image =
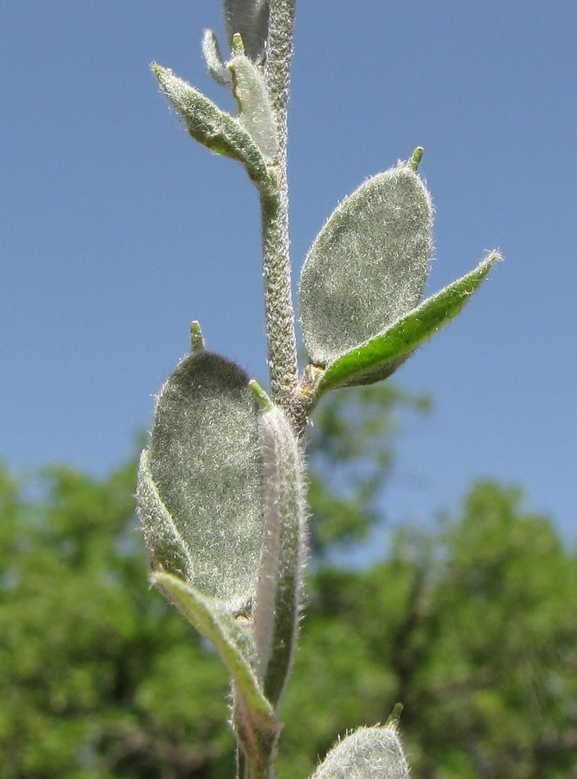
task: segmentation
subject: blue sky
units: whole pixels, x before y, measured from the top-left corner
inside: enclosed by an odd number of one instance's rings
[[[291,225],[295,278],[310,243],[337,202],[369,176],[407,157],[418,144],[426,148],[421,168],[436,205],[435,259],[427,292],[433,292],[469,270],[494,246],[506,257],[464,313],[401,369],[395,379],[408,390],[433,394],[436,410],[426,419],[408,419],[386,505],[389,518],[423,520],[441,508],[454,509],[473,477],[491,477],[526,487],[530,507],[551,514],[568,538],[577,538],[577,350],[575,344],[577,269],[576,51],[577,5],[573,2],[420,2],[409,0],[317,3],[299,0],[297,18],[290,125]],[[198,86],[224,107],[233,108],[227,94],[206,75],[199,47],[204,26],[222,31],[219,2],[97,2],[6,0],[0,5],[1,171],[0,353],[1,357],[0,456],[18,471],[61,460],[102,475],[134,451],[134,431],[150,425],[155,391],[188,347],[189,320],[200,319],[209,347],[235,360],[259,379],[266,375],[257,197],[239,164],[212,155],[189,139],[159,93],[147,66],[154,59]]]

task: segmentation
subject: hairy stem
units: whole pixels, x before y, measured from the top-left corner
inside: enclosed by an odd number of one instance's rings
[[[288,215],[287,211],[288,199],[285,191],[277,194],[261,196],[262,231],[263,235],[263,271],[265,294],[266,330],[272,399],[282,407],[292,419],[292,402],[298,379],[297,351],[292,298],[288,244]]]
[[[265,69],[265,77],[278,132],[278,154],[273,167],[276,187],[261,192],[262,233],[263,237],[263,270],[265,293],[266,330],[272,397],[285,411],[291,420],[296,423],[293,407],[294,400],[298,385],[298,370],[294,313],[292,301],[288,212],[287,163],[287,109],[292,48],[295,0],[271,0],[268,41]]]
[[[290,75],[290,68],[292,55],[295,0],[270,0],[270,10],[268,39],[266,55],[265,74],[273,109],[276,115],[279,131],[282,136],[282,145],[286,150],[286,141],[287,127],[286,120]]]
[[[277,155],[270,169],[271,185],[260,188],[263,253],[263,267],[265,306],[265,324],[272,399],[285,411],[300,437],[304,426],[295,412],[299,382],[294,311],[292,301],[290,249],[288,214],[287,155],[287,109],[292,51],[295,0],[270,0],[270,9],[265,68],[265,78],[277,131]],[[261,749],[252,754],[250,750],[238,754],[237,779],[274,779],[274,758],[276,737],[260,745]],[[236,724],[238,736],[245,750],[248,743],[239,728],[242,718]]]

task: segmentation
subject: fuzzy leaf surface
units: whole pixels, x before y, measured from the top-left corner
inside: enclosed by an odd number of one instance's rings
[[[248,377],[238,366],[215,354],[201,352],[187,357],[178,365],[162,388],[158,397],[149,449],[143,457],[138,492],[139,512],[153,557],[167,572],[186,578],[187,582],[206,595],[221,600],[230,611],[249,613],[255,593],[258,567],[263,536],[261,459],[258,447],[258,410],[256,401],[248,386]]]
[[[378,334],[413,308],[420,300],[428,272],[432,251],[432,207],[429,194],[420,177],[405,164],[373,176],[335,209],[315,240],[306,258],[302,271],[299,292],[300,319],[304,342],[311,362],[323,367]]]
[[[330,751],[314,773],[312,779],[409,779],[409,768],[395,728],[384,727],[360,728],[342,740]]]
[[[155,64],[152,69],[164,94],[180,115],[192,137],[213,152],[235,159],[243,164],[254,183],[267,184],[269,179],[266,163],[258,147],[247,130],[230,114],[222,110],[212,101],[187,82],[174,75],[171,70]]]
[[[189,581],[193,579],[194,564],[190,553],[188,544],[180,533],[173,518],[164,504],[152,476],[150,465],[150,451],[146,448],[141,454],[138,473],[138,484],[137,491],[138,511],[142,522],[146,543],[151,555],[153,568],[160,566],[168,570],[183,579]]]
[[[386,378],[417,348],[453,319],[465,306],[487,276],[492,267],[501,256],[493,251],[472,271],[426,300],[383,332],[340,357],[331,364],[323,375],[317,387],[318,396],[327,391],[338,387],[372,383]]]
[[[242,38],[245,52],[249,58],[255,62],[259,62],[263,59],[268,32],[269,10],[269,0],[224,0],[225,27],[228,43],[232,48],[232,39],[234,34],[239,33]]]

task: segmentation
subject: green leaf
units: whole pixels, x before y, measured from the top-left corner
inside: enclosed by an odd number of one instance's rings
[[[170,70],[154,64],[152,69],[164,94],[181,116],[191,136],[213,152],[236,159],[244,165],[250,178],[258,185],[265,185],[270,183],[266,163],[258,147],[250,135],[233,116],[219,108],[216,104],[185,81],[174,75]]]
[[[146,543],[151,555],[152,567],[157,568],[161,567],[188,581],[193,579],[194,573],[194,565],[189,552],[189,547],[177,528],[176,524],[163,502],[152,477],[149,460],[150,452],[146,449],[141,453],[138,475],[138,484],[137,493],[138,509],[143,527]]]
[[[409,779],[409,769],[396,729],[375,727],[371,728],[362,728],[349,735],[341,741],[330,751],[314,773],[312,779]]]
[[[312,364],[325,366],[381,332],[413,308],[420,300],[428,272],[432,250],[432,207],[428,191],[415,171],[405,164],[376,175],[367,181],[337,207],[313,243],[303,266],[299,291],[300,319],[304,342]]]
[[[262,494],[262,470],[258,436],[258,405],[248,385],[248,377],[239,367],[217,355],[201,351],[185,358],[167,380],[158,397],[149,449],[142,456],[137,496],[146,539],[155,563],[169,572],[181,577],[204,594],[222,601],[230,611],[249,614],[256,591],[257,573],[263,539]]]
[[[344,386],[372,383],[386,378],[423,343],[454,318],[465,306],[487,276],[491,268],[501,257],[497,252],[492,252],[471,272],[429,298],[381,333],[343,355],[330,364],[315,388],[318,396],[329,390]]]
[[[203,636],[213,643],[228,669],[235,686],[236,693],[241,696],[254,721],[261,723],[268,730],[276,730],[277,728],[271,705],[266,699],[260,687],[252,666],[256,652],[254,643],[249,634],[226,609],[221,602],[207,596],[173,575],[163,572],[156,572],[150,577],[153,582]]]
[[[233,80],[233,93],[238,103],[240,114],[238,119],[240,123],[248,132],[260,150],[266,162],[271,163],[274,159],[278,150],[278,145],[276,124],[270,103],[267,88],[261,70],[247,57],[241,54],[232,58],[228,65]]]
[[[226,33],[229,44],[232,49],[232,39],[235,34],[241,34],[245,51],[248,57],[256,63],[263,59],[268,30],[269,12],[269,0],[224,0],[224,8]]]

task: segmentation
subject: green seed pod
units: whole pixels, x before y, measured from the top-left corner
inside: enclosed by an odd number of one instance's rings
[[[430,264],[432,249],[432,207],[429,194],[420,177],[408,165],[400,165],[368,180],[336,208],[313,243],[303,266],[299,290],[300,318],[304,342],[312,364],[326,366],[382,331],[417,305],[422,295]]]
[[[141,462],[137,498],[145,535],[155,566],[184,579],[201,592],[224,603],[230,611],[249,614],[255,595],[263,535],[262,500],[262,466],[259,452],[258,405],[248,385],[248,377],[239,367],[217,355],[201,351],[185,358],[167,380],[158,397],[149,449],[144,452]]]
[[[312,779],[409,779],[409,768],[400,743],[396,729],[392,727],[360,728],[342,740],[330,751],[314,773]]]
[[[262,681],[265,695],[275,707],[280,699],[291,668],[298,631],[302,592],[303,571],[306,553],[306,524],[307,512],[304,481],[304,465],[301,445],[282,410],[272,405],[262,413],[259,422],[259,444],[263,467],[263,506],[264,534],[254,612],[253,636],[257,649],[257,671]]]

